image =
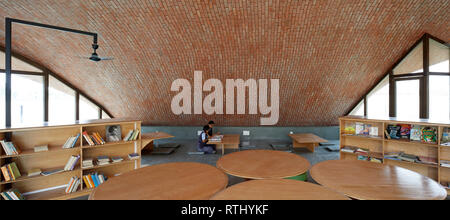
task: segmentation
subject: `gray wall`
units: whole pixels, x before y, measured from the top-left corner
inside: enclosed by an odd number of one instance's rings
[[[339,126],[333,126],[331,127],[214,127],[214,133],[219,132],[223,134],[240,134],[242,140],[255,140],[276,139],[282,141],[290,141],[288,135],[291,131],[295,133],[313,133],[325,139],[330,140],[339,140]],[[187,127],[165,126],[142,126],[142,133],[153,132],[165,132],[175,136],[175,139],[181,139],[185,140],[192,139],[197,139],[197,131],[201,131],[202,127]],[[242,136],[244,130],[250,131],[250,136]]]

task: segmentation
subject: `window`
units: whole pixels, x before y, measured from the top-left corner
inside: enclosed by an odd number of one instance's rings
[[[349,115],[360,116],[364,116],[364,101],[361,101],[352,111]]]
[[[387,77],[380,82],[367,96],[367,112],[368,116],[375,116],[388,117],[389,115],[389,77]]]
[[[41,73],[43,72],[42,70],[35,67],[23,61],[12,56],[11,59],[12,59],[11,63],[12,67],[12,70],[24,71]],[[0,69],[6,69],[5,60],[5,53],[2,51],[0,51]]]
[[[27,124],[41,124],[44,120],[44,93],[43,76],[37,75],[32,75],[12,74],[11,81],[11,124],[14,126],[26,123]]]
[[[394,75],[398,75],[412,73],[418,73],[423,72],[423,42],[420,42],[393,70]]]
[[[430,62],[429,72],[434,72],[449,73],[449,64],[450,50],[448,46],[441,44],[438,42],[432,39],[429,40]],[[430,90],[432,85],[430,83]]]
[[[6,107],[5,98],[5,88],[6,74],[4,73],[0,73],[0,106],[3,106],[1,107],[0,108],[0,127],[4,127],[6,124],[6,120],[5,105]]]
[[[80,95],[79,106],[80,104],[80,110],[79,112],[80,116],[80,120],[84,120],[99,119],[99,116],[100,108],[86,98],[84,96]]]
[[[405,80],[401,81],[396,81],[396,92],[397,90],[396,96],[397,104],[396,102],[397,114],[397,118],[411,119],[415,119],[419,118],[419,107],[420,107],[419,103],[420,99],[419,94],[420,83],[419,80]]]
[[[435,76],[431,75],[430,78],[430,92],[429,90],[430,98],[430,103],[429,107],[430,115],[429,113],[430,119],[441,120],[447,121],[450,120],[450,76]]]
[[[102,119],[111,119],[111,117],[104,111],[102,111]]]
[[[76,117],[76,112],[75,114],[76,106],[76,100],[75,98],[76,92],[55,78],[49,75],[49,122],[71,122],[75,121]]]

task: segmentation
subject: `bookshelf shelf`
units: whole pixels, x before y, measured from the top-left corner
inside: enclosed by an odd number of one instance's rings
[[[113,166],[120,165],[133,162],[138,161],[137,159],[133,160],[125,159],[123,161],[115,163],[112,163],[112,162],[108,164],[104,165],[96,165],[92,167],[83,167],[82,170],[91,170],[107,167]]]
[[[350,135],[342,134],[341,137],[348,138],[363,139],[367,139],[372,140],[381,141],[384,139],[381,137],[371,136],[355,135]]]
[[[20,154],[16,155],[6,155],[0,156],[0,159],[12,158],[29,156],[42,155],[48,154],[51,153],[65,152],[74,151],[79,151],[80,149],[80,147],[70,148],[65,149],[60,147],[49,147],[49,150],[44,152],[34,152],[34,150],[28,150],[24,151]]]
[[[137,142],[138,141],[121,141],[119,142],[114,142],[108,143],[101,145],[95,145],[91,146],[87,145],[88,146],[82,146],[82,149],[94,149],[98,148],[114,146],[128,144],[133,144]]]
[[[9,128],[0,130],[0,140],[10,141],[22,151],[22,154],[7,156],[1,146],[0,149],[0,166],[15,162],[22,176],[13,181],[6,181],[0,171],[0,193],[12,189],[16,189],[23,194],[27,200],[63,200],[88,195],[93,189],[88,188],[82,180],[77,192],[69,194],[64,193],[67,185],[72,177],[77,177],[82,179],[83,175],[88,175],[96,172],[104,174],[107,177],[112,177],[117,174],[128,172],[134,169],[140,168],[141,160],[141,134],[141,122],[137,121],[116,119],[108,119],[104,120],[96,120],[56,126],[45,125],[41,127]],[[83,136],[81,136],[76,143],[74,148],[61,148],[68,138],[81,133],[86,132],[90,135],[95,132],[106,140],[107,130],[107,126],[116,125],[115,129],[117,136],[120,135],[123,139],[130,131],[139,131],[135,141],[126,141],[112,142],[102,145],[88,146]],[[63,169],[71,155],[79,155],[80,157],[78,164],[73,171],[66,171],[47,176],[42,175],[31,177],[27,176],[28,172],[37,168],[43,171],[57,170],[55,168]],[[81,168],[82,161],[88,158],[96,159],[97,157],[104,156],[111,158],[119,155],[123,155],[124,161],[90,168]],[[34,146],[48,145],[49,150],[44,152],[34,152]],[[140,158],[133,160],[128,160],[128,154],[137,153]]]
[[[383,159],[387,161],[392,161],[400,163],[408,164],[413,165],[422,166],[434,168],[438,168],[438,165],[434,165],[421,163],[412,162],[401,160],[397,160],[386,158]]]
[[[425,143],[416,141],[400,140],[392,140],[386,139],[383,141],[388,142],[394,143],[407,144],[414,144],[419,145],[432,147],[436,147],[436,148],[440,146],[436,144]]]
[[[41,180],[39,179],[50,178],[59,175],[64,175],[69,173],[73,173],[75,174],[80,172],[81,170],[79,166],[77,166],[79,167],[71,171],[66,171],[58,173],[51,175],[46,176],[42,175],[30,177],[26,176],[22,176],[13,181],[4,181],[0,182],[0,185],[15,183],[17,183],[26,181]],[[63,169],[63,167],[62,167],[58,169]],[[51,168],[50,170],[52,170]]]
[[[450,121],[446,123],[442,122],[437,123],[429,120],[424,119],[407,121],[394,118],[372,119],[367,117],[351,116],[340,117],[340,145],[341,149],[347,146],[369,149],[369,158],[372,152],[376,152],[383,156],[382,161],[385,164],[389,164],[399,166],[417,172],[434,180],[443,185],[450,181],[450,168],[443,167],[438,164],[435,165],[431,164],[412,162],[401,160],[390,159],[384,157],[389,152],[403,152],[407,154],[432,158],[436,158],[438,162],[445,160],[450,160],[450,147],[441,145],[441,139],[446,128],[450,127]],[[415,127],[431,127],[436,129],[436,143],[426,143],[418,141],[413,141],[402,139],[398,140],[394,139],[388,139],[384,133],[389,125],[411,125]],[[370,128],[377,126],[379,137],[356,135],[350,135],[344,132],[352,131],[351,127],[355,128],[353,132],[361,128],[361,124]],[[357,154],[344,152],[340,151],[340,156],[342,160],[357,160]],[[446,190],[449,195],[449,189]],[[359,127],[355,127],[356,123]],[[402,128],[408,126],[401,126]]]

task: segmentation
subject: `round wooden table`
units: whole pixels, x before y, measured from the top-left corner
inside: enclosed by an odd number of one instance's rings
[[[110,179],[101,185],[92,192],[89,199],[92,200],[208,200],[216,193],[226,188],[228,184],[228,178],[225,173],[214,167],[206,164],[187,162],[181,162],[177,163],[170,163],[151,166],[135,170]]]
[[[316,164],[310,171],[311,176],[315,181],[324,186],[342,193],[354,199],[369,200],[442,200],[446,198],[447,194],[446,190],[437,182],[427,177],[407,169],[396,166],[382,164],[364,161],[340,160],[332,160]]]
[[[246,151],[235,152],[222,157],[217,161],[217,167],[226,173],[235,176],[247,179],[279,179],[293,177],[306,173],[311,166],[308,160],[295,154],[280,151],[268,150],[244,150]]]
[[[283,179],[268,179],[264,180],[253,180],[234,185],[220,192],[211,198],[213,200],[349,200],[349,198],[340,193],[333,191],[321,186],[314,184],[300,181]]]

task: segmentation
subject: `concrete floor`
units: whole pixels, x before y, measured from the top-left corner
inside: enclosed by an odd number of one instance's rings
[[[144,167],[159,164],[174,162],[196,162],[208,164],[215,166],[217,161],[221,156],[219,152],[213,155],[189,155],[188,152],[196,152],[196,140],[177,140],[176,143],[180,144],[179,148],[169,155],[156,155],[146,154],[142,155],[142,167]],[[339,159],[339,152],[333,152],[328,150],[327,148],[337,148],[339,145],[339,140],[334,140],[324,145],[317,147],[314,153],[311,152],[305,149],[296,149],[293,153],[301,156],[309,160],[312,165],[328,160],[334,160]],[[270,144],[275,144],[281,146],[276,149],[278,150],[290,150],[289,146],[290,142],[276,140],[270,141],[265,140],[263,141],[254,140],[254,141],[243,142],[242,150],[249,150],[260,149],[273,150]],[[229,186],[245,181],[243,179],[229,175]],[[173,140],[168,140],[166,141],[162,141],[156,142],[156,146],[159,144],[163,144],[171,141],[174,142]],[[315,182],[308,173],[308,182],[316,183]],[[81,197],[76,200],[84,200],[88,197]],[[226,153],[233,152],[233,150],[226,150]],[[446,198],[450,201],[450,196]]]

